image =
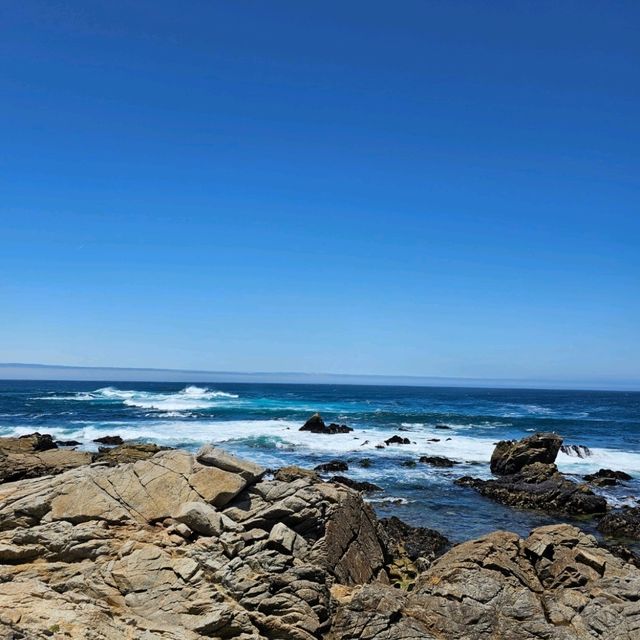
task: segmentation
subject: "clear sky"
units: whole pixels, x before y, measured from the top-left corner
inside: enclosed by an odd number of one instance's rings
[[[4,0],[0,8],[0,361],[247,371],[287,371],[574,380],[640,380],[640,4],[635,1],[340,1],[60,1]]]

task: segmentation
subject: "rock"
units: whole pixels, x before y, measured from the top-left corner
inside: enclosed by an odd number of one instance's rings
[[[591,456],[591,451],[587,446],[583,445],[561,445],[561,451],[567,455],[575,457],[584,458]]]
[[[435,558],[443,553],[449,545],[448,539],[437,531],[421,527],[413,527],[394,516],[378,520],[378,536],[383,543],[389,576],[392,584],[407,590],[411,590],[419,572],[427,569]]]
[[[418,462],[441,468],[449,468],[459,464],[459,462],[451,460],[445,457],[441,456],[421,456]]]
[[[5,453],[31,453],[45,451],[57,448],[57,446],[53,440],[51,435],[47,434],[41,434],[37,432],[36,433],[15,437],[4,437],[0,438],[0,452]]]
[[[371,467],[373,463],[371,459],[372,458],[363,458],[358,461],[358,465],[364,468],[369,468]]]
[[[444,424],[436,424],[435,427],[435,429],[442,430],[449,430],[453,429],[449,426]]]
[[[490,465],[491,471],[497,475],[507,475],[519,472],[527,465],[538,462],[545,464],[553,464],[562,444],[562,438],[552,433],[538,433],[518,441],[502,441],[497,444],[492,455]]]
[[[387,446],[394,444],[405,445],[406,445],[411,443],[409,439],[396,435],[395,435],[384,441]]]
[[[333,423],[327,426],[324,422],[320,414],[316,413],[310,418],[306,422],[299,430],[302,431],[306,431],[323,434],[339,434],[352,432],[353,429],[345,425],[340,425]]]
[[[632,480],[632,477],[628,474],[624,472],[607,469],[601,469],[592,474],[584,475],[584,480],[600,486],[613,486],[619,484],[619,481],[627,481]]]
[[[330,462],[317,465],[314,470],[318,472],[342,472],[347,471],[349,467],[347,463],[341,460],[335,460]]]
[[[407,459],[409,460],[403,460],[400,464],[401,466],[410,468],[414,468],[418,465],[416,465],[416,461],[412,459]]]
[[[91,453],[57,448],[50,435],[35,433],[17,438],[0,438],[0,483],[17,481],[18,480],[62,473],[69,469],[88,464],[94,460]]]
[[[196,457],[197,461],[204,465],[215,467],[222,470],[240,475],[246,482],[253,483],[263,476],[265,472],[264,468],[252,462],[237,457],[221,449],[210,445],[206,445],[197,453]]]
[[[640,540],[640,507],[628,507],[613,511],[603,517],[600,521],[597,528],[604,534],[610,536],[629,539]]]
[[[113,436],[107,435],[109,436],[105,436],[98,438],[94,439],[93,442],[108,445],[120,445],[124,442],[122,438],[117,435]]]
[[[242,527],[233,522],[230,518],[219,512],[211,505],[202,501],[194,502],[182,503],[173,517],[176,520],[186,525],[193,531],[199,534],[207,536],[220,536],[223,532],[230,531],[243,531]]]
[[[595,494],[585,485],[575,483],[565,478],[553,464],[544,464],[539,462],[524,467],[519,473],[492,480],[483,480],[467,476],[455,480],[456,485],[474,488],[482,495],[504,504],[521,508],[541,510],[552,513],[576,515],[589,515],[606,513],[607,504],[604,498]]]
[[[55,440],[55,445],[59,447],[67,447],[78,446],[82,444],[81,442],[74,440]]]
[[[114,466],[118,464],[133,462],[150,458],[160,451],[168,450],[168,447],[162,447],[155,444],[137,444],[127,443],[112,447],[101,447],[94,460]]]
[[[319,476],[316,472],[295,466],[289,466],[287,467],[283,467],[277,470],[274,475],[276,480],[284,482],[292,482],[298,479],[304,479],[319,480]]]
[[[407,593],[382,585],[368,585],[356,590],[339,605],[329,636],[330,640],[390,640],[401,638],[405,640],[434,639],[488,640],[493,637],[514,640],[586,640],[590,638],[605,640],[636,640],[640,627],[640,609],[637,605],[637,594],[640,590],[640,571],[597,545],[594,539],[567,525],[555,525],[536,529],[524,540],[511,533],[497,532],[474,541],[461,544],[439,558],[417,578],[413,591]]]
[[[364,493],[383,491],[382,488],[372,483],[365,481],[358,481],[342,476],[334,476],[330,479],[331,482],[340,484],[348,487],[360,492],[366,492]]]

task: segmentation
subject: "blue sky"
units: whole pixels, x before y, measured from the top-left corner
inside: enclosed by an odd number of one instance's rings
[[[640,7],[636,2],[249,2],[43,2],[7,0],[0,11],[0,361],[106,366],[571,380],[640,381],[640,41],[637,37]]]

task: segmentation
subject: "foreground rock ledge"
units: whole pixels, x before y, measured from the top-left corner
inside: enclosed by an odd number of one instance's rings
[[[503,531],[456,547],[431,564],[447,542],[432,531],[404,529],[405,525],[379,522],[358,493],[339,485],[320,481],[317,475],[292,468],[270,480],[262,480],[263,469],[209,447],[195,457],[181,451],[161,451],[147,459],[113,467],[99,463],[40,478],[22,480],[0,485],[0,638],[39,638],[176,640],[201,638],[310,640],[314,638],[410,639],[591,638],[630,640],[640,633],[640,571],[598,547],[593,539],[566,525],[535,530],[526,541]],[[388,584],[392,582],[413,587],[408,592]]]

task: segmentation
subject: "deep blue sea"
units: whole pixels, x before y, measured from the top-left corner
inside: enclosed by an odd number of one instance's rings
[[[385,491],[368,498],[381,516],[393,514],[411,523],[436,528],[457,542],[500,528],[526,534],[532,527],[555,521],[547,515],[515,510],[497,505],[469,489],[455,486],[452,480],[463,475],[489,477],[488,461],[496,441],[507,438],[520,438],[537,431],[555,431],[564,437],[566,444],[587,445],[593,454],[583,459],[561,453],[556,461],[561,471],[578,476],[604,467],[627,471],[639,479],[604,493],[613,504],[635,504],[640,496],[640,393],[332,385],[128,383],[0,381],[0,435],[21,435],[36,431],[82,442],[85,448],[96,449],[93,439],[108,434],[142,442],[154,442],[195,451],[204,443],[215,443],[271,468],[291,464],[309,467],[335,459],[347,460],[351,468],[345,475],[379,484]],[[350,434],[316,435],[297,430],[317,410],[327,420],[347,424],[355,429]],[[437,469],[421,464],[411,468],[402,464],[426,454],[447,456],[462,463],[451,469]],[[375,448],[394,433],[411,439],[412,444]],[[358,464],[364,457],[372,461],[367,469]]]

